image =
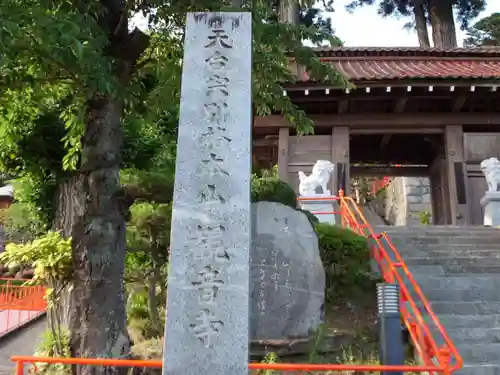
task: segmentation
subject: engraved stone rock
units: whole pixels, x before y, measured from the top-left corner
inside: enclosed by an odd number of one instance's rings
[[[250,240],[251,236],[250,187],[251,165],[251,50],[252,38],[250,13],[188,13],[185,35],[178,143],[172,220],[163,375],[197,375],[205,373],[221,375],[248,375],[249,279]]]
[[[319,326],[323,318],[325,275],[320,255],[317,236],[306,215],[287,206],[273,202],[252,203],[252,241],[251,264],[251,340],[259,340],[280,339],[294,337],[305,337]]]

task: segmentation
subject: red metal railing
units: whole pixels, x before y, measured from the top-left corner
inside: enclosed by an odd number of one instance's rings
[[[381,190],[385,188],[392,182],[393,178],[388,177],[384,177],[381,179],[377,179],[372,181],[371,186],[371,194],[374,196]]]
[[[46,288],[39,285],[26,285],[29,280],[9,279],[0,279],[0,337],[5,335],[15,330],[44,313],[47,307],[45,296]]]
[[[394,245],[385,233],[376,234],[365,218],[353,199],[344,195],[341,190],[338,197],[299,198],[299,201],[330,200],[339,207],[339,211],[323,212],[316,214],[335,214],[341,217],[342,225],[349,228],[357,233],[373,240],[372,254],[380,269],[384,280],[391,283],[396,282],[400,285],[402,317],[409,330],[415,348],[424,366],[347,365],[343,364],[286,364],[250,363],[249,370],[261,370],[323,372],[331,371],[340,372],[387,372],[436,373],[448,375],[463,366],[463,362],[456,348],[432,310],[429,302],[423,294]],[[50,358],[26,356],[14,356],[10,359],[16,363],[16,375],[23,375],[25,364],[34,364],[36,369],[36,363],[78,365],[105,366],[140,367],[162,368],[162,361],[142,361],[111,359],[85,358]],[[436,341],[430,332],[434,329],[439,335],[443,343],[440,347]],[[417,302],[408,289],[407,284],[411,285],[421,306],[420,310]],[[427,322],[423,316],[422,309],[431,320]]]
[[[386,282],[399,284],[401,292],[401,313],[409,332],[416,350],[425,365],[431,365],[437,362],[438,366],[446,369],[448,374],[462,367],[463,361],[454,344],[432,310],[430,304],[412,275],[395,246],[386,233],[376,234],[353,199],[345,196],[341,190],[338,198],[342,219],[342,224],[357,233],[373,240],[372,255],[379,267],[383,278]],[[440,336],[441,345],[437,344],[436,336]],[[414,296],[410,292],[409,287],[414,291]],[[427,322],[424,317],[424,313],[428,318]],[[435,336],[430,332],[434,332]]]
[[[379,371],[392,372],[415,373],[432,372],[442,374],[448,374],[444,368],[439,368],[435,366],[391,366],[367,365],[318,364],[275,363],[273,364],[263,363],[249,363],[249,370],[271,370],[287,372],[341,372],[381,372]],[[137,360],[86,358],[60,358],[42,357],[20,356],[14,356],[10,359],[16,363],[16,375],[24,375],[25,364],[34,364],[34,371],[38,370],[35,363],[74,365],[107,366],[120,367],[157,368],[163,368],[163,361],[153,360]]]

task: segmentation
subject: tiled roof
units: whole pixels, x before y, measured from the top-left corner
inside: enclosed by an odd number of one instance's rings
[[[337,57],[344,56],[352,57],[357,56],[390,56],[394,57],[399,56],[404,57],[413,56],[460,57],[476,57],[483,56],[490,57],[495,56],[500,58],[500,47],[494,46],[485,46],[483,47],[464,48],[442,49],[433,48],[411,47],[325,47],[315,48],[317,54],[322,57],[335,56]]]
[[[441,79],[445,78],[450,79],[464,78],[479,79],[500,79],[500,61],[449,60],[399,60],[381,60],[345,61],[332,62],[338,70],[351,80],[376,80],[409,79],[423,78],[432,79]]]
[[[338,71],[345,75],[348,79],[356,81],[369,80],[425,79],[500,79],[500,47],[483,47],[470,49],[460,48],[447,50],[416,48],[383,48],[339,47],[317,49],[317,53],[321,59],[332,63]],[[308,80],[307,74],[302,80]]]

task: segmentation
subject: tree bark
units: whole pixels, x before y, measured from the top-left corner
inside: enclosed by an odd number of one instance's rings
[[[74,175],[59,183],[54,199],[54,208],[55,206],[54,219],[52,225],[54,230],[60,231],[63,237],[67,238],[71,236],[73,227],[75,222],[75,219],[83,214],[84,204],[83,197],[79,197],[78,193],[81,189],[83,180],[81,175]]]
[[[428,30],[427,25],[427,19],[423,2],[417,2],[414,7],[414,13],[416,28],[417,33],[420,47],[429,48],[430,46],[430,42]]]
[[[128,203],[120,184],[120,154],[122,142],[122,132],[121,125],[122,105],[117,99],[96,96],[87,103],[87,113],[83,138],[82,161],[79,173],[81,180],[78,194],[84,198],[83,213],[76,218],[72,229],[73,247],[73,276],[72,313],[70,325],[71,336],[70,344],[73,357],[86,357],[121,358],[129,355],[131,343],[126,327],[123,278],[125,251],[125,216],[128,211]],[[118,370],[114,368],[105,367],[75,366],[74,372],[79,375],[96,374],[115,374]]]
[[[81,191],[82,181],[81,175],[74,175],[59,183],[54,199],[54,219],[52,225],[52,229],[56,231],[60,231],[63,237],[67,238],[71,237],[75,219],[83,214],[84,203],[82,197],[77,194]],[[67,329],[70,325],[71,305],[71,285],[67,284],[61,291],[54,309],[48,315],[49,325],[53,326],[59,323]],[[57,287],[58,291],[62,285],[58,285]]]
[[[279,0],[279,18],[281,23],[297,24],[299,19],[299,3],[295,0]]]
[[[434,47],[444,49],[457,48],[457,39],[453,11],[452,1],[448,0],[429,0],[429,16],[432,28],[432,32]]]

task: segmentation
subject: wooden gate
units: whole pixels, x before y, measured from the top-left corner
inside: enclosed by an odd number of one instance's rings
[[[446,225],[451,223],[451,217],[449,196],[448,181],[446,172],[447,164],[445,158],[437,157],[430,167],[430,174],[431,192],[433,216],[433,225]]]

